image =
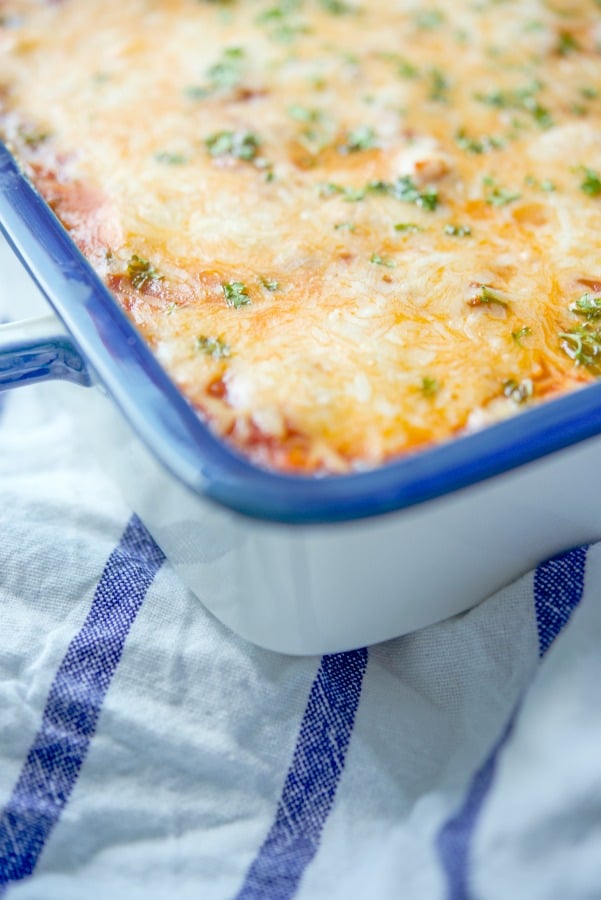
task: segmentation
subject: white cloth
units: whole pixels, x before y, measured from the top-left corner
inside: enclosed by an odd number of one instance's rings
[[[344,898],[586,900],[601,898],[601,544],[542,567],[463,616],[376,647],[324,659],[283,657],[251,646],[225,630],[182,585],[89,453],[61,404],[62,392],[82,389],[57,383],[20,389],[5,395],[0,422],[0,893],[16,900],[276,898]],[[24,280],[13,281],[5,269],[0,285],[0,315],[17,318],[34,310],[38,302]],[[569,625],[549,646],[574,608]]]

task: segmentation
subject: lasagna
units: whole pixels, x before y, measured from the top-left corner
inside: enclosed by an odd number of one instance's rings
[[[368,468],[485,425],[592,381],[601,374],[601,5],[599,0],[457,0],[452,4],[409,0],[48,0],[0,0],[0,134],[193,407],[224,440],[262,467],[301,474],[349,472]]]

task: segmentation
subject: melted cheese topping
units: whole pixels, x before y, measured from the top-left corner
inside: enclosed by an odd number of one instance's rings
[[[591,380],[601,372],[601,246],[601,12],[597,0],[465,0],[426,7],[417,0],[109,0],[0,0],[0,131],[183,391],[213,428],[261,464],[296,471],[342,471],[365,467],[482,425]]]

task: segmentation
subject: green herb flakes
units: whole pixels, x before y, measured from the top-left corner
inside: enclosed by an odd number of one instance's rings
[[[548,179],[543,179],[539,181],[532,175],[525,176],[525,184],[530,187],[540,190],[547,193],[553,192],[557,190],[555,183]]]
[[[503,395],[518,405],[522,405],[534,395],[534,387],[531,379],[524,379],[520,381],[513,379],[509,379],[503,383]]]
[[[248,131],[220,131],[206,138],[205,144],[211,156],[216,157],[229,156],[247,162],[253,162],[257,156],[261,143],[260,139],[255,133]]]
[[[504,139],[494,135],[488,135],[478,138],[470,137],[464,129],[460,129],[455,136],[456,143],[461,149],[474,154],[481,154],[488,153],[497,149],[502,149],[505,145]]]
[[[395,231],[402,233],[413,233],[423,231],[423,228],[418,225],[418,224],[410,222],[404,222],[402,223],[398,223],[393,226]]]
[[[538,95],[542,88],[541,82],[535,81],[525,86],[511,90],[494,90],[485,94],[477,93],[474,98],[482,103],[500,110],[513,109],[527,113],[538,126],[542,129],[550,128],[554,123],[550,111],[538,100]]]
[[[586,167],[582,167],[582,171],[584,176],[580,186],[584,193],[592,197],[597,197],[601,192],[601,174],[595,170]]]
[[[331,197],[339,194],[348,202],[356,202],[364,200],[367,195],[387,195],[404,202],[410,203],[429,211],[435,211],[440,201],[438,189],[433,185],[426,185],[422,190],[418,187],[410,176],[401,176],[395,182],[375,181],[370,181],[363,188],[346,187],[333,183],[323,183],[317,186],[321,197]]]
[[[450,236],[460,237],[464,237],[472,235],[472,230],[470,226],[466,225],[461,225],[448,223],[444,228],[444,233]]]
[[[236,309],[250,304],[251,300],[248,294],[247,288],[244,283],[236,281],[222,283],[222,288],[227,305]]]
[[[370,126],[359,126],[347,134],[345,142],[340,147],[340,152],[348,154],[372,149],[377,147],[377,137],[375,132]]]
[[[435,30],[442,26],[445,21],[445,15],[440,9],[434,8],[428,9],[420,9],[414,16],[414,20],[416,27],[422,30]]]
[[[441,388],[441,383],[436,379],[425,375],[422,379],[420,388],[423,396],[426,398],[430,399],[436,396],[439,392]]]
[[[501,187],[495,186],[485,194],[485,200],[487,204],[497,207],[502,207],[510,204],[520,199],[522,195],[518,192],[512,191]]]
[[[590,321],[597,319],[601,317],[601,295],[586,292],[569,306],[570,311],[584,317]]]
[[[601,330],[592,328],[588,321],[582,325],[565,332],[558,333],[561,348],[576,365],[586,367],[593,375],[601,376]]]
[[[431,67],[427,73],[428,95],[428,99],[435,102],[444,103],[448,102],[448,92],[450,88],[450,81],[444,73],[439,67]]]
[[[319,6],[325,11],[333,15],[344,15],[353,12],[352,6],[342,0],[318,0]]]
[[[506,294],[486,284],[477,285],[477,290],[469,301],[469,306],[493,305],[497,305],[507,309],[509,305],[509,299]]]
[[[512,338],[518,346],[522,346],[523,339],[527,337],[532,333],[532,329],[528,326],[523,326],[523,327],[511,333]]]
[[[570,32],[562,31],[559,36],[557,44],[557,51],[559,55],[564,56],[579,51],[581,48],[580,44],[576,38]]]
[[[188,161],[187,157],[181,153],[165,151],[157,152],[154,157],[156,161],[162,164],[172,166],[178,166],[185,165]]]
[[[163,277],[149,260],[134,254],[131,258],[127,266],[127,274],[133,287],[140,290],[148,284],[162,280]]]
[[[391,195],[405,202],[412,203],[429,211],[435,211],[439,203],[439,193],[437,188],[431,185],[427,185],[421,191],[410,176],[401,176],[390,187],[390,191]]]
[[[213,89],[230,89],[236,86],[241,81],[245,59],[245,53],[243,48],[239,47],[232,47],[226,49],[219,60],[207,69],[206,75]]]
[[[260,281],[261,286],[270,292],[277,292],[280,288],[280,284],[277,280],[269,278],[264,277],[260,277],[259,281]]]
[[[288,107],[287,111],[289,116],[297,121],[305,123],[316,123],[320,121],[322,117],[321,111],[317,109],[307,107],[300,104],[293,104]]]
[[[398,265],[394,260],[389,257],[383,256],[377,253],[372,253],[370,260],[371,263],[387,267],[388,268],[394,268]]]
[[[212,337],[202,335],[196,338],[196,346],[199,351],[215,359],[223,359],[228,358],[232,355],[230,346],[220,338]]]

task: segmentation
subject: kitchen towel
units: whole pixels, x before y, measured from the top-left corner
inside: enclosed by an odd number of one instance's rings
[[[156,544],[90,455],[82,435],[63,407],[70,385],[48,384],[12,391],[0,400],[0,896],[18,900],[89,900],[119,898],[154,900],[328,898],[592,900],[601,897],[601,545],[571,549],[459,617],[385,644],[320,658],[292,658],[257,649],[228,633],[178,580]],[[40,302],[26,281],[7,267],[0,276],[0,316],[16,318],[38,310]]]

